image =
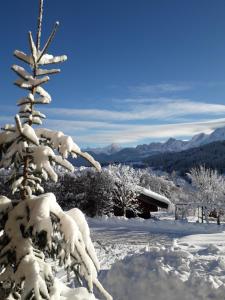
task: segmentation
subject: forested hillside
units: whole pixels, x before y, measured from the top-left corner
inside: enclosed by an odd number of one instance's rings
[[[220,142],[215,142],[202,146],[179,152],[173,153],[164,153],[156,155],[150,156],[143,161],[148,165],[157,169],[161,169],[170,173],[175,170],[181,174],[179,175],[185,175],[191,168],[195,166],[204,165],[209,168],[216,169],[223,174],[225,171],[225,141]]]

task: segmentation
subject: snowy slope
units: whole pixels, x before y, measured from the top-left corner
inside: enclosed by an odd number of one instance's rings
[[[99,277],[104,285],[112,294],[116,300],[215,300],[219,300],[224,299],[225,289],[225,225],[220,226],[194,223],[176,222],[168,219],[160,221],[119,218],[103,218],[99,219],[89,219],[88,221],[91,227],[91,232],[101,263],[102,270]]]

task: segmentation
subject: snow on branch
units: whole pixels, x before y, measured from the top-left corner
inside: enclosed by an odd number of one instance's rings
[[[101,171],[101,166],[99,162],[94,159],[91,155],[86,152],[79,152],[79,153],[75,151],[74,152],[78,154],[82,157],[84,158],[88,161],[99,171]]]
[[[28,113],[26,112],[30,113],[32,111],[30,105],[26,104],[22,104],[20,109],[19,112],[20,113]]]
[[[34,144],[37,145],[39,145],[39,140],[37,136],[36,135],[35,131],[30,125],[26,124],[25,124],[22,126],[19,115],[16,115],[15,119],[16,121],[17,126],[19,133],[29,141]]]
[[[67,60],[67,56],[66,55],[58,56],[54,56],[56,57],[52,56],[54,55],[44,54],[40,60],[39,63],[39,65],[46,65],[50,64],[61,63]]]
[[[63,167],[72,172],[74,172],[74,167],[70,162],[65,159],[64,160],[61,156],[55,155],[53,158],[54,161],[59,165]]]
[[[44,103],[50,103],[51,101],[51,97],[48,92],[44,89],[42,87],[38,86],[36,89],[36,93],[38,93],[41,97],[45,98],[43,99]]]
[[[41,98],[36,98],[34,102],[34,104],[49,104],[51,102],[51,98],[47,97],[39,97]]]
[[[14,65],[11,67],[14,72],[22,78],[22,79],[27,80],[33,79],[32,75],[29,73],[23,68],[17,65]]]
[[[4,145],[9,144],[15,140],[18,135],[17,133],[9,131],[3,131],[5,132],[0,132],[0,146],[6,144]]]
[[[54,162],[62,166],[68,170],[73,172],[74,168],[72,164],[67,161],[68,160],[62,158],[61,156],[55,155],[54,151],[49,147],[47,146],[41,146],[37,147],[34,147],[32,153],[31,152],[32,160],[33,164],[34,162],[35,170],[38,172],[42,173],[43,171],[46,172],[51,179],[56,182],[58,178],[58,177],[53,167],[52,162]]]
[[[50,147],[46,146],[40,146],[34,148],[32,154],[32,160],[35,166],[36,171],[40,171],[38,172],[42,173],[43,169],[54,182],[57,182],[58,177],[52,166],[50,162],[50,158],[52,161],[55,156],[54,152],[53,151]]]
[[[57,254],[58,259],[63,260],[65,264],[69,263],[81,266],[80,267],[80,276],[87,282],[88,286],[89,292],[93,292],[93,286],[94,284],[107,299],[111,300],[112,298],[102,286],[97,278],[97,269],[99,269],[99,263],[92,243],[90,237],[90,232],[84,216],[80,210],[76,209],[69,213],[64,213],[56,201],[54,194],[49,193],[39,196],[33,196],[26,200],[30,212],[30,216],[26,228],[26,232],[32,232],[33,237],[44,230],[46,233],[46,243],[49,248],[53,247],[54,240],[52,240],[53,230],[54,225],[53,225],[51,216],[54,215],[57,220],[57,229],[61,235],[63,246],[62,248],[58,248],[59,252]]]
[[[86,250],[88,254],[92,260],[95,266],[97,271],[101,270],[100,269],[100,264],[98,259],[94,248],[91,239],[90,234],[90,230],[86,220],[83,213],[77,208],[74,208],[70,210],[65,213],[70,216],[76,223],[78,226],[83,238],[86,249]]]
[[[6,124],[0,129],[7,131],[15,132],[15,125],[11,124]]]
[[[49,69],[51,70],[45,69],[38,69],[36,73],[37,76],[45,75],[56,74],[56,73],[60,73],[60,69]]]
[[[32,121],[32,124],[41,125],[42,125],[42,121],[40,117],[36,116],[30,116],[27,122]]]
[[[29,30],[29,42],[32,55],[34,65],[36,64],[38,55],[38,51],[35,44],[33,40],[32,34]]]
[[[8,238],[8,243],[4,245],[0,248],[0,254],[1,260],[10,253],[15,253],[17,268],[14,270],[7,267],[0,275],[0,282],[10,278],[17,285],[24,284],[21,297],[24,299],[29,299],[33,297],[40,299],[44,298],[49,299],[50,295],[54,295],[52,299],[59,299],[54,297],[59,296],[59,291],[55,290],[53,282],[54,278],[50,266],[45,262],[43,252],[34,248],[31,242],[36,240],[40,234],[46,233],[46,240],[43,246],[46,251],[51,251],[55,245],[54,234],[60,233],[62,248],[57,247],[56,258],[62,260],[66,263],[65,268],[70,261],[72,265],[80,265],[80,275],[87,283],[89,292],[92,293],[94,284],[107,299],[111,300],[112,298],[102,286],[98,280],[96,266],[99,268],[99,263],[92,243],[90,238],[88,225],[82,212],[77,209],[69,213],[64,213],[56,201],[54,194],[49,193],[38,196],[32,196],[21,202],[12,210],[8,210],[9,214],[5,227],[5,233]],[[10,199],[4,199],[4,203],[10,203]],[[23,227],[23,232],[19,229]],[[53,228],[57,229],[54,232]],[[53,215],[55,216],[52,220]]]
[[[74,143],[71,137],[63,134],[63,133],[59,131],[55,131],[43,128],[39,128],[34,131],[36,131],[36,135],[41,139],[43,139],[48,140],[50,144],[53,149],[58,151],[60,155],[62,155],[63,158],[67,158],[70,153],[74,158],[78,155],[84,158],[88,161],[100,172],[101,168],[100,164],[97,161],[96,162],[92,156],[85,152],[82,152],[78,145]]]
[[[0,224],[2,225],[2,220],[6,214],[10,211],[11,211],[12,207],[13,207],[12,205],[12,201],[8,198],[5,196],[0,196]],[[2,226],[0,227],[1,231],[3,229]]]
[[[14,56],[26,63],[30,65],[31,65],[33,64],[33,60],[31,56],[29,56],[23,52],[18,50],[15,50],[14,52]]]
[[[23,290],[21,295],[21,299],[35,299],[40,300],[45,299],[49,299],[49,293],[48,288],[46,284],[46,279],[53,282],[54,278],[51,269],[47,263],[43,260],[36,257],[34,253],[30,253],[25,255],[22,259],[15,273],[15,283],[18,284],[24,283]]]
[[[27,90],[32,90],[33,88],[38,86],[39,87],[40,85],[45,83],[51,79],[47,76],[46,76],[44,77],[43,77],[39,79],[29,78],[31,79],[27,80],[19,79],[15,81],[15,85],[19,86],[20,88],[29,89]]]
[[[37,299],[50,299],[51,286],[47,286],[48,283],[53,283],[54,279],[50,266],[45,262],[43,253],[33,247],[31,239],[25,236],[25,232],[21,232],[21,228],[25,228],[29,215],[27,215],[29,206],[26,201],[20,203],[9,212],[8,219],[5,226],[5,233],[8,239],[8,243],[0,247],[0,256],[2,261],[9,255],[15,254],[16,260],[16,268],[12,268],[8,265],[0,275],[0,281],[3,282],[10,278],[14,292],[16,292],[16,287],[22,287],[21,299],[31,299],[34,297]],[[15,299],[14,297],[9,299]]]
[[[55,24],[53,29],[45,45],[44,46],[38,59],[38,63],[46,52],[48,48],[53,40],[59,26],[59,22],[57,21]]]
[[[34,103],[34,95],[31,93],[29,93],[28,96],[21,99],[17,101],[17,105],[20,106],[26,104],[30,103],[28,104]]]

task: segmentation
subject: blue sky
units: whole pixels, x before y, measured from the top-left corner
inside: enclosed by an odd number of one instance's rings
[[[43,38],[46,38],[56,20],[61,22],[60,28],[50,52],[57,55],[62,54],[68,55],[68,61],[60,66],[63,72],[52,77],[50,82],[45,87],[52,96],[53,100],[51,104],[40,108],[48,117],[44,124],[47,127],[59,129],[72,136],[82,147],[91,146],[101,146],[113,143],[119,143],[123,145],[133,145],[155,141],[164,141],[170,137],[188,139],[194,134],[201,132],[209,133],[214,129],[225,125],[225,0],[219,0],[69,0],[65,1],[53,0],[45,0],[44,25]],[[36,31],[37,0],[3,1],[1,8],[0,27],[1,40],[0,47],[0,85],[1,89],[0,100],[0,124],[13,121],[13,117],[17,111],[15,104],[18,99],[26,95],[26,91],[20,90],[11,83],[17,78],[10,69],[11,64],[20,63],[11,55],[15,49],[28,51],[27,30]]]

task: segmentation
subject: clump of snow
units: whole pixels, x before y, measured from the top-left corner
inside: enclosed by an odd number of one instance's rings
[[[41,58],[39,62],[40,65],[45,65],[59,63],[63,62],[67,60],[67,56],[65,55],[59,56],[55,56],[55,57],[52,55],[48,54],[44,54]]]
[[[39,85],[36,89],[36,93],[37,93],[42,97],[45,99],[43,103],[50,103],[51,101],[51,97],[49,93],[43,88],[40,86]]]
[[[5,196],[0,196],[0,218],[12,209],[12,201],[8,198]]]
[[[69,210],[67,213],[67,215],[71,217],[76,223],[80,232],[81,232],[84,243],[88,254],[91,258],[98,272],[100,270],[100,266],[93,244],[91,240],[90,234],[90,230],[87,222],[84,215],[78,208],[76,208]]]
[[[68,287],[57,279],[56,278],[56,283],[57,287],[60,291],[60,299],[53,299],[56,300],[97,300],[94,295],[88,292],[87,289],[82,287],[74,289],[75,288],[70,288]]]

